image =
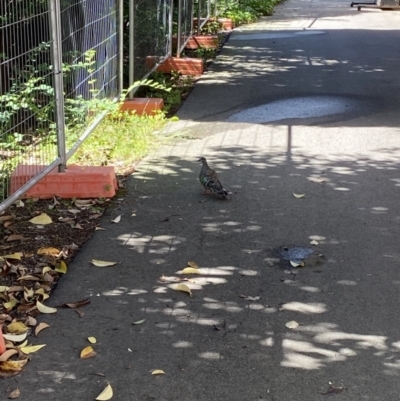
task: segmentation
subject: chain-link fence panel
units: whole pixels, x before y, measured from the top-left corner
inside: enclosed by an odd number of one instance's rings
[[[121,51],[120,26],[122,0],[2,0],[0,6],[0,210],[3,210],[54,168],[64,166],[67,156],[65,149],[74,150],[88,134],[96,116],[104,113],[104,108],[118,97],[120,91]]]
[[[67,151],[78,147],[80,138],[99,114],[107,110],[107,106],[112,104],[119,94],[120,90],[120,54],[121,50],[119,44],[119,0],[62,0],[61,5],[61,19],[62,53],[65,113],[66,143]]]
[[[137,80],[144,79],[154,69],[153,65],[147,65],[146,60],[149,56],[156,57],[159,62],[171,55],[172,46],[171,41],[172,13],[172,0],[131,0],[129,4],[131,17],[129,22],[130,26],[130,44],[132,52],[131,68],[133,68],[133,76],[130,77],[130,84]]]
[[[17,169],[28,177],[33,176],[47,166],[57,158],[57,148],[55,124],[55,98],[52,83],[50,14],[48,6],[48,0],[23,1],[2,0],[0,4],[0,138],[0,203],[18,189],[18,183],[10,185],[10,177]]]
[[[192,35],[193,31],[193,22],[194,4],[193,0],[174,0],[174,10],[177,10],[174,13],[174,25],[176,28],[177,42],[176,51],[176,55],[178,58],[183,51],[187,42]]]

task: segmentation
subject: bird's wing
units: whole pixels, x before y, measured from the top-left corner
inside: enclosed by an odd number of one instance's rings
[[[217,173],[213,170],[212,169],[208,169],[206,174],[207,182],[204,184],[208,187],[214,191],[218,192],[222,190],[223,190],[223,188],[221,182],[219,181]]]

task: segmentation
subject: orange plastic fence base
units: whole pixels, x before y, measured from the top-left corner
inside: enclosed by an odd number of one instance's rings
[[[199,75],[203,74],[204,70],[204,63],[202,59],[190,58],[182,58],[170,57],[165,60],[157,69],[157,71],[165,73],[171,73],[172,71],[176,71],[183,75]],[[157,57],[153,56],[147,56],[146,61],[147,67],[151,68],[155,65],[157,61]]]
[[[214,48],[214,49],[218,47],[218,36],[216,35],[195,35],[190,38],[187,43],[185,47],[187,49],[209,48]]]
[[[217,20],[223,30],[232,30],[233,28],[233,23],[231,19],[229,18],[218,18]],[[215,18],[210,18],[207,22],[207,23],[205,24],[217,22]],[[194,18],[193,22],[193,26],[196,28],[198,24],[198,20]],[[203,23],[205,19],[201,18],[199,23]]]
[[[6,350],[5,340],[4,339],[1,326],[0,327],[0,355],[4,353]]]
[[[24,194],[24,198],[32,197],[44,199],[48,199],[54,196],[65,198],[85,198],[114,197],[118,188],[118,184],[113,167],[105,166],[75,166],[71,165],[62,174],[56,169],[51,172]],[[11,193],[13,193],[23,185],[36,174],[43,170],[47,166],[19,165],[11,176]]]
[[[123,111],[134,112],[139,115],[153,115],[162,110],[164,106],[164,101],[160,98],[135,98],[133,99],[126,99],[122,105],[121,104],[120,110]]]

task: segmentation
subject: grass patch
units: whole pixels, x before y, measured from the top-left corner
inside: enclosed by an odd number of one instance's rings
[[[100,123],[101,124],[97,127],[69,161],[70,164],[89,165],[114,165],[117,174],[124,174],[131,169],[140,160],[147,154],[161,144],[161,138],[156,133],[166,124],[167,120],[162,113],[152,116],[140,116],[126,112],[114,111]]]

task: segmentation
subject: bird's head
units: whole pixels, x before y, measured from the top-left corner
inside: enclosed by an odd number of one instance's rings
[[[197,160],[199,161],[203,163],[203,164],[206,163],[207,163],[207,162],[206,158],[202,157],[201,157]]]

